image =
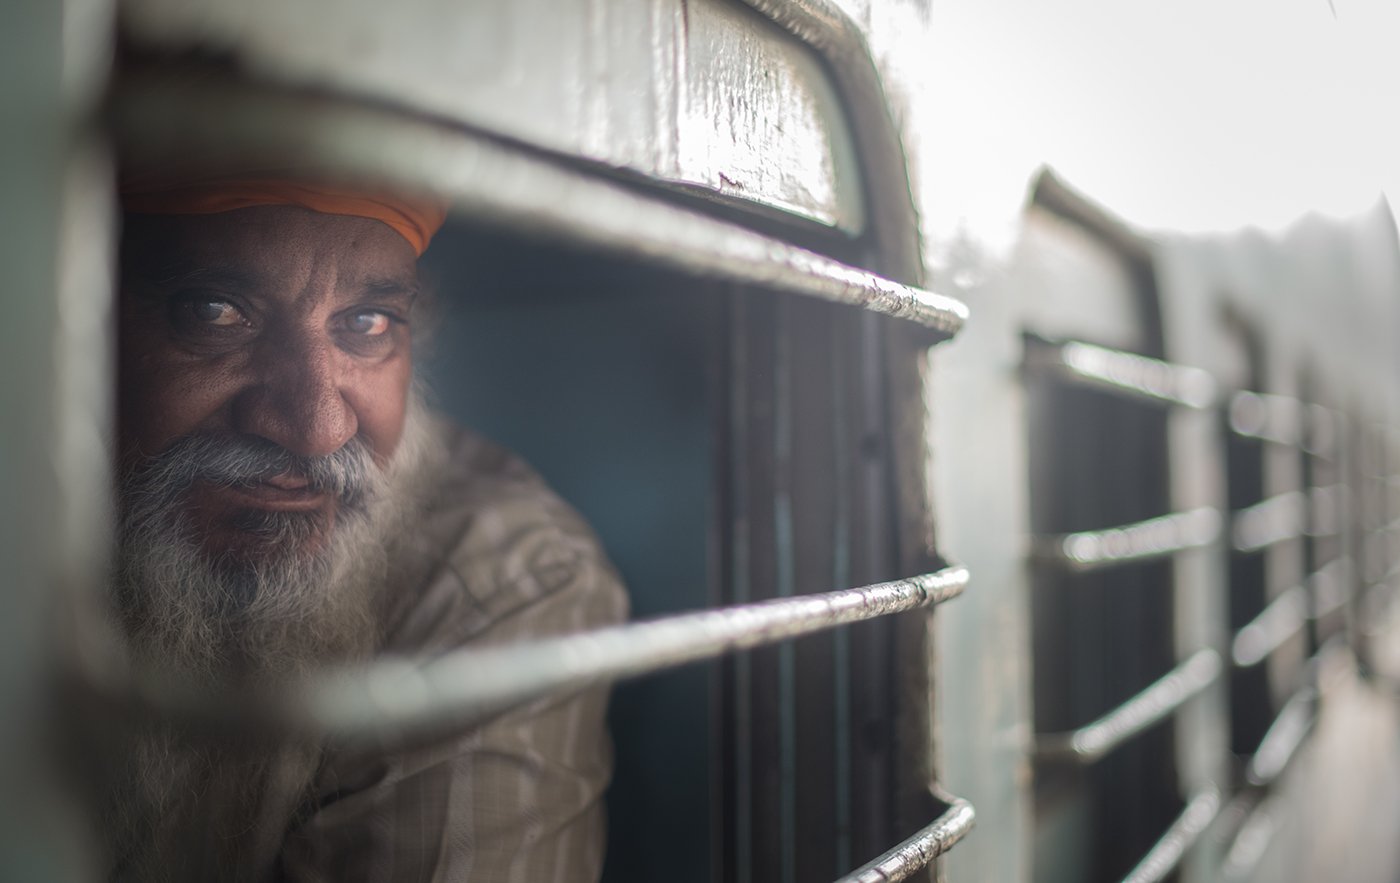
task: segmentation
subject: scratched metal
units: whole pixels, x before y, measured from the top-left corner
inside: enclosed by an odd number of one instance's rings
[[[1155,883],[1165,878],[1178,864],[1186,852],[1213,821],[1219,811],[1221,798],[1218,788],[1212,784],[1204,787],[1195,793],[1180,816],[1129,875],[1123,879],[1123,883]]]
[[[909,838],[855,871],[839,879],[836,883],[892,883],[906,879],[952,847],[972,829],[975,819],[975,811],[971,804],[962,798],[945,796],[945,802],[950,804],[949,808],[932,823]]]
[[[966,567],[950,567],[932,574],[853,589],[787,598],[664,618],[556,638],[491,648],[458,650],[420,666],[404,661],[386,661],[339,671],[311,683],[289,704],[312,730],[354,734],[449,721],[459,723],[478,719],[535,698],[620,678],[631,677],[880,616],[940,603],[961,593],[969,578]]]
[[[1072,341],[1060,347],[1057,352],[1059,364],[1070,378],[1107,390],[1122,392],[1147,399],[1199,409],[1209,407],[1217,397],[1217,385],[1211,374],[1199,368],[1177,365],[1138,355]]]
[[[1044,735],[1037,738],[1037,751],[1044,756],[1069,758],[1085,764],[1093,763],[1175,711],[1189,699],[1202,691],[1217,679],[1222,669],[1220,655],[1214,649],[1202,649],[1145,690],[1095,722],[1069,733]]]
[[[1191,511],[1176,513],[1144,521],[1100,531],[1074,533],[1060,537],[1041,538],[1037,543],[1039,555],[1063,560],[1076,570],[1087,570],[1132,561],[1172,554],[1187,549],[1207,545],[1219,535],[1222,520],[1219,511],[1211,507],[1203,507]]]
[[[717,0],[403,0],[391,4],[357,0],[123,0],[121,19],[127,41],[139,47],[177,53],[199,49],[234,58],[258,80],[363,97],[517,139],[546,149],[761,203],[857,234],[866,226],[859,169],[847,119],[820,58],[787,30],[745,5]]]
[[[346,176],[432,190],[452,200],[456,214],[538,237],[552,238],[635,258],[691,274],[822,298],[917,322],[950,335],[962,327],[969,311],[956,299],[898,283],[720,219],[690,211],[605,178],[584,174],[462,130],[384,110],[227,82],[198,82],[132,77],[112,102],[115,133],[131,168],[188,167],[194,157],[212,166],[257,160],[291,164],[309,161]]]

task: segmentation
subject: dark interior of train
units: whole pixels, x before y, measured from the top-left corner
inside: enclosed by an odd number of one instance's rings
[[[419,367],[440,410],[522,456],[593,526],[628,587],[634,619],[711,606],[709,531],[712,482],[710,356],[721,301],[695,294],[696,282],[630,264],[538,245],[452,222],[440,233],[422,263],[436,290],[436,326],[422,349]],[[679,881],[709,880],[711,731],[709,671],[700,665],[618,685],[613,695],[610,717],[617,769],[608,797],[610,835],[604,880],[650,880],[660,873]]]
[[[695,281],[672,273],[449,221],[422,261],[436,292],[435,321],[417,362],[438,408],[521,455],[592,524],[629,588],[633,618],[871,583],[900,575],[883,357],[884,322],[852,308]],[[617,685],[609,712],[617,766],[608,801],[610,833],[604,881],[779,879],[785,866],[800,880],[832,880],[932,820],[939,811],[901,768],[896,701],[898,639],[894,621],[876,620],[704,666],[693,666]]]

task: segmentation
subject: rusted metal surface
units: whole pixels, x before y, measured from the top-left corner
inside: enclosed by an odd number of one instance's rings
[[[929,864],[937,856],[945,852],[960,840],[972,829],[975,819],[975,811],[971,804],[962,798],[945,796],[945,802],[950,804],[949,808],[932,823],[909,838],[850,874],[842,877],[835,883],[892,883],[906,879]]]
[[[865,219],[875,251],[876,268],[884,275],[909,284],[922,284],[923,270],[918,221],[900,127],[896,125],[865,34],[837,3],[826,0],[742,0],[819,52],[828,66],[842,102],[861,167],[861,182],[866,190]]]
[[[313,161],[334,172],[431,190],[452,200],[454,212],[474,220],[640,259],[694,275],[812,296],[918,322],[946,334],[954,334],[967,319],[967,307],[956,299],[898,283],[720,219],[688,211],[633,188],[559,165],[468,132],[379,109],[236,84],[132,79],[113,105],[118,137],[133,167],[187,165],[191,156],[202,156],[212,163],[257,160],[290,163]]]
[[[1172,554],[1186,549],[1209,545],[1219,534],[1222,520],[1219,512],[1213,506],[1195,509],[1101,531],[1083,532],[1043,539],[1038,543],[1042,555],[1062,560],[1075,570],[1087,570],[1126,562]]]
[[[1186,852],[1213,821],[1219,810],[1221,799],[1219,791],[1214,785],[1207,785],[1194,794],[1182,813],[1164,835],[1128,876],[1124,878],[1123,883],[1154,883],[1165,878],[1180,862]]]
[[[859,171],[846,114],[817,55],[783,28],[741,4],[714,0],[561,0],[481,0],[467,4],[414,0],[396,4],[342,3],[332,0],[274,3],[244,0],[125,0],[122,19],[127,41],[146,50],[180,54],[200,49],[232,58],[258,80],[366,98],[527,142],[538,147],[731,197],[761,203],[857,234],[866,226]]]
[[[1142,692],[1097,721],[1069,733],[1042,735],[1037,740],[1037,752],[1046,758],[1067,758],[1086,764],[1097,761],[1114,749],[1172,713],[1184,703],[1214,682],[1223,668],[1218,652],[1204,648]]]
[[[1198,409],[1209,407],[1216,401],[1217,384],[1209,373],[1199,368],[1184,366],[1079,342],[1070,342],[1059,347],[1055,352],[1057,365],[1072,379],[1111,391],[1120,392],[1155,401]]]
[[[404,661],[387,661],[331,674],[308,685],[288,706],[312,730],[351,734],[410,727],[443,721],[468,722],[542,696],[615,679],[639,675],[893,613],[936,604],[960,594],[969,579],[967,568],[951,567],[932,574],[853,589],[787,598],[665,618],[573,635],[494,648],[459,650],[420,666]]]

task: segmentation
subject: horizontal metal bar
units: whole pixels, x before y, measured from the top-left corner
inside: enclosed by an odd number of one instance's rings
[[[1311,600],[1311,615],[1314,619],[1326,616],[1343,606],[1351,597],[1350,587],[1353,579],[1352,562],[1350,556],[1339,556],[1315,572],[1308,578],[1307,582]]]
[[[1204,649],[1197,652],[1166,675],[1113,711],[1089,725],[1068,733],[1042,735],[1037,737],[1037,753],[1047,758],[1068,758],[1083,764],[1093,763],[1172,713],[1189,699],[1203,690],[1216,680],[1223,668],[1219,654],[1214,649]]]
[[[1283,444],[1297,445],[1301,438],[1303,404],[1299,400],[1289,397],[1245,391],[1236,393],[1231,399],[1229,409],[1229,422],[1232,430],[1242,436],[1258,438]]]
[[[960,594],[970,578],[966,567],[954,566],[928,575],[846,590],[787,598],[668,617],[560,637],[491,648],[464,648],[419,666],[406,661],[385,661],[338,671],[309,683],[288,706],[300,724],[314,731],[351,734],[447,722],[458,723],[478,720],[533,699],[610,680],[640,675],[855,622],[936,604]]]
[[[1213,377],[1203,369],[1178,365],[1138,355],[1078,342],[1068,342],[1054,350],[1056,362],[1065,369],[1069,378],[1105,390],[1198,409],[1210,406],[1216,399],[1217,385]]]
[[[1235,394],[1230,400],[1229,419],[1232,430],[1239,435],[1258,438],[1282,444],[1301,446],[1308,453],[1330,460],[1335,452],[1340,414],[1319,405],[1306,403],[1291,397],[1242,391]]]
[[[839,879],[836,883],[894,883],[905,879],[930,863],[934,858],[948,850],[972,829],[976,813],[969,802],[961,798],[944,795],[943,800],[951,806],[927,827],[855,871]]]
[[[1084,532],[1042,539],[1038,544],[1042,554],[1065,562],[1078,571],[1171,554],[1187,549],[1206,545],[1214,541],[1220,533],[1223,520],[1219,511],[1210,506],[1100,531]]]
[[[138,168],[186,168],[199,157],[210,163],[267,161],[286,168],[308,163],[335,173],[432,192],[450,200],[455,214],[481,222],[627,256],[693,275],[815,297],[917,322],[951,336],[968,318],[967,306],[956,299],[886,279],[728,221],[679,206],[666,198],[510,145],[466,129],[368,104],[203,77],[178,80],[128,76],[112,104],[114,132],[127,162]]]
[[[1303,535],[1314,536],[1330,536],[1339,533],[1341,528],[1341,515],[1345,505],[1347,490],[1345,484],[1310,488],[1306,491],[1292,491],[1275,496],[1235,513],[1233,523],[1233,546],[1240,551],[1256,551],[1271,545]]]
[[[1348,556],[1340,556],[1310,575],[1304,585],[1296,586],[1282,593],[1248,624],[1237,632],[1232,645],[1232,659],[1238,667],[1249,667],[1259,663],[1305,626],[1307,620],[1328,615],[1345,604],[1349,597],[1352,561]]]
[[[1309,684],[1293,694],[1265,733],[1246,770],[1246,779],[1251,785],[1262,786],[1271,783],[1281,774],[1307,736],[1316,720],[1317,690]]]
[[[1128,876],[1124,878],[1123,883],[1155,883],[1168,875],[1179,863],[1185,853],[1213,821],[1219,811],[1221,799],[1218,788],[1212,784],[1204,787],[1194,794],[1179,817]]]
[[[1235,664],[1241,667],[1250,667],[1259,663],[1291,637],[1303,628],[1308,617],[1309,603],[1306,590],[1301,586],[1295,586],[1280,595],[1272,602],[1252,621],[1237,632],[1232,645],[1232,657]]]
[[[1249,878],[1265,854],[1276,830],[1277,824],[1275,817],[1276,810],[1274,797],[1260,802],[1248,816],[1235,835],[1222,864],[1222,878],[1227,881],[1244,880]]]

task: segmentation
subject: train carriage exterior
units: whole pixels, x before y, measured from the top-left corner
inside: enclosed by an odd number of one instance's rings
[[[311,725],[378,733],[455,720],[464,727],[511,703],[617,677],[610,720],[616,751],[606,881],[1075,880],[1378,879],[1395,868],[1376,840],[1396,814],[1382,706],[1395,661],[1387,626],[1395,567],[1400,252],[1387,208],[1347,224],[1309,219],[1281,238],[1147,236],[1044,172],[1033,184],[1018,246],[1006,262],[957,258],[926,278],[916,189],[920,139],[939,135],[909,96],[945,86],[909,80],[911,36],[929,25],[917,4],[804,0],[552,0],[404,3],[18,0],[0,13],[6,86],[4,244],[10,318],[2,382],[13,415],[0,432],[3,539],[12,607],[1,625],[5,789],[0,811],[0,877],[91,880],[91,852],[51,742],[63,702],[102,700],[167,714],[178,701],[103,669],[90,622],[106,549],[115,170],[312,164],[350,180],[424,188],[452,202],[451,220],[423,260],[442,311],[421,368],[442,409],[524,454],[594,526],[627,581],[639,626],[461,658],[426,672],[417,703],[384,703],[364,681],[341,682]]]

